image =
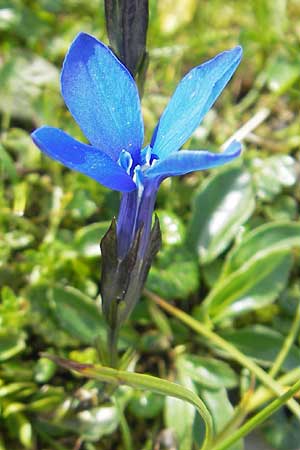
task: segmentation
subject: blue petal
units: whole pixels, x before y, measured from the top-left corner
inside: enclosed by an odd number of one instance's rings
[[[60,129],[45,126],[38,129],[32,134],[32,138],[36,145],[47,155],[53,159],[60,162],[69,168],[80,172],[94,179],[105,186],[109,188],[124,192],[128,192],[133,190],[137,187],[130,176],[114,161],[106,154],[102,152],[98,149],[80,142],[74,139]]]
[[[151,146],[153,147],[153,151],[160,159],[164,159],[171,153],[175,152],[184,144],[194,131],[222,91],[234,73],[241,59],[242,54],[242,50],[239,46],[231,50],[221,53],[214,58],[191,70],[180,82],[167,107],[163,113],[153,135]]]
[[[222,153],[217,154],[206,151],[202,151],[182,150],[176,153],[171,154],[165,159],[154,163],[145,173],[145,177],[152,178],[161,177],[162,179],[171,176],[183,175],[193,171],[203,170],[222,165],[229,162],[241,154],[241,146],[239,142],[233,141],[226,150]]]
[[[140,101],[136,85],[131,75],[122,63],[117,59],[109,48],[92,36],[80,32],[73,42],[66,56],[63,67],[61,77],[62,94],[66,104],[73,116],[92,145],[99,148],[117,161],[121,150],[127,150],[137,162],[142,145],[144,132],[140,106]]]

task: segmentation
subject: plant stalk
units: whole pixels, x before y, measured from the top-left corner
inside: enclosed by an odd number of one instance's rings
[[[287,392],[275,400],[254,416],[250,419],[240,428],[227,438],[224,439],[223,442],[217,444],[209,450],[225,450],[231,447],[233,443],[244,437],[260,425],[280,408],[300,390],[300,380],[298,380]]]
[[[292,325],[288,334],[285,339],[284,343],[276,358],[270,371],[269,372],[270,376],[275,377],[279,372],[296,338],[299,331],[300,325],[300,301],[299,301],[294,319]]]
[[[237,348],[209,329],[204,325],[187,314],[164,300],[155,294],[145,289],[145,294],[152,300],[166,311],[177,318],[199,334],[203,336],[218,347],[227,352],[230,356],[244,367],[248,368],[265,386],[274,392],[278,396],[285,394],[285,389],[275,380],[259,366],[253,361],[242,353]],[[289,408],[298,419],[300,422],[300,405],[293,399],[289,399],[287,405]]]
[[[118,350],[117,346],[119,333],[118,327],[113,327],[109,326],[108,331],[107,342],[108,340],[108,355],[110,366],[113,368],[117,368],[118,364]]]
[[[205,438],[201,450],[210,450],[211,446],[213,427],[212,418],[204,402],[192,391],[179,384],[163,379],[149,375],[129,372],[99,365],[85,364],[79,363],[75,361],[64,359],[51,354],[41,354],[46,358],[50,359],[60,366],[78,373],[87,378],[94,379],[112,384],[115,387],[122,385],[130,386],[136,389],[147,390],[165,396],[171,396],[190,403],[195,407],[203,419],[205,426]]]

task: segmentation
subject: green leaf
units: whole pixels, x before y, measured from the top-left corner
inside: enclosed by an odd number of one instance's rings
[[[199,258],[202,263],[209,263],[224,251],[235,237],[239,230],[241,225],[251,216],[255,206],[255,202],[251,182],[251,178],[249,172],[239,167],[230,167],[209,178],[195,198],[194,202],[192,215],[187,234],[187,242],[190,248],[197,251]]]
[[[288,319],[292,320],[296,313],[298,306],[300,295],[300,281],[296,278],[282,294],[279,299],[278,303],[280,307],[281,313],[281,319]],[[276,320],[276,317],[273,319]]]
[[[62,407],[61,406],[66,399],[63,393],[58,394],[58,393],[55,395],[45,395],[45,397],[44,398],[40,398],[31,402],[27,407],[27,410],[31,412],[38,413],[50,413],[58,407]]]
[[[41,283],[31,286],[29,285],[26,291],[26,297],[28,298],[30,305],[30,324],[34,329],[35,333],[43,339],[46,343],[59,348],[78,346],[78,340],[74,339],[70,334],[63,330],[54,313],[54,308],[50,306],[50,299],[51,287],[45,283]],[[43,319],[47,316],[47,320]]]
[[[237,347],[237,348],[248,356],[267,366],[271,365],[282,347],[284,342],[285,336],[267,327],[259,325],[253,325],[255,326],[250,326],[237,330],[227,331],[222,333],[222,336]],[[284,362],[283,363],[282,368],[285,372],[291,370],[299,366],[300,356],[300,349],[294,345],[293,345]]]
[[[75,242],[74,246],[77,251],[83,256],[88,257],[100,257],[100,242],[110,225],[110,222],[101,222],[88,225],[79,229],[75,234]]]
[[[291,63],[287,60],[277,57],[277,59],[270,64],[267,70],[267,83],[268,87],[272,92],[276,92],[277,95],[281,95],[289,89],[299,78],[299,62]]]
[[[283,187],[289,187],[294,185],[297,179],[296,168],[296,162],[294,158],[288,155],[276,155],[265,159],[259,158],[254,158],[250,161],[253,183],[257,196],[263,200],[268,201],[273,200],[275,196],[281,192]]]
[[[59,77],[57,68],[45,59],[23,50],[10,55],[10,58],[3,66],[1,74],[1,88],[0,111],[11,114],[12,116],[22,119],[32,120],[36,119],[37,100],[40,100],[46,88],[51,89],[51,107],[57,107],[61,101],[58,95],[58,87]]]
[[[292,260],[291,249],[296,246],[300,246],[300,224],[296,222],[283,221],[281,222],[265,224],[256,228],[243,236],[242,240],[234,247],[227,258],[220,278],[206,299],[204,303],[215,321],[219,321],[222,317],[240,314],[250,310],[259,308],[274,301],[285,285],[290,271]]]
[[[66,212],[71,215],[74,219],[79,219],[83,220],[91,216],[97,210],[97,206],[95,202],[91,198],[88,191],[80,189],[75,191],[71,200],[68,204],[66,208]],[[98,246],[98,256],[99,254],[99,244]],[[99,225],[97,224],[91,224],[94,225]]]
[[[185,298],[197,290],[199,282],[198,264],[193,254],[182,246],[174,246],[163,250],[158,255],[157,261],[150,271],[146,284],[147,288],[167,299],[178,298]]]
[[[36,390],[36,386],[34,383],[30,382],[13,382],[0,387],[0,398],[3,398],[8,396],[12,396],[15,398],[19,398],[19,393],[21,393],[21,395],[23,391],[28,392],[30,396]]]
[[[18,230],[14,230],[6,234],[5,239],[7,243],[10,247],[12,249],[22,249],[27,247],[33,243],[34,239],[34,238],[32,234],[26,233],[24,231]]]
[[[188,25],[192,20],[197,9],[197,0],[186,0],[184,3],[180,2],[173,2],[170,0],[166,0],[163,2],[159,2],[157,6],[158,6],[158,14],[159,28],[162,32],[167,34],[176,32],[180,28]]]
[[[14,434],[19,440],[24,447],[30,450],[30,449],[34,448],[33,435],[32,425],[24,414],[20,412],[14,414],[10,414],[7,419],[9,423],[10,428],[12,429]]]
[[[226,277],[220,279],[204,301],[203,306],[204,310],[209,314],[213,321],[218,322],[225,317],[230,317],[242,314],[251,310],[255,310],[273,302],[284,287],[287,281],[292,263],[292,257],[289,250],[278,249],[271,252],[268,251],[257,254],[237,270]]]
[[[26,346],[25,343],[25,338],[24,334],[4,333],[6,334],[0,334],[0,362],[5,361],[13,357],[24,350]]]
[[[258,256],[280,250],[290,251],[294,246],[300,246],[300,223],[287,221],[278,222],[265,224],[256,228],[244,236],[239,244],[235,246],[227,258],[222,275],[224,277],[238,269],[252,258],[257,258]]]
[[[216,390],[212,390],[200,388],[199,391],[200,396],[203,398],[206,404],[212,415],[215,433],[220,432],[226,425],[230,419],[233,415],[234,411],[233,407],[230,402],[225,387]],[[228,450],[241,450],[244,448],[243,443],[240,439],[239,441],[229,447],[228,446]]]
[[[100,440],[103,436],[112,434],[118,426],[119,422],[118,412],[115,406],[108,405],[110,406],[102,406],[97,408],[93,408],[80,412],[78,415],[79,422],[77,431],[78,431],[83,439],[89,441],[96,442]]]
[[[34,368],[34,379],[39,383],[47,383],[54,375],[56,371],[56,366],[53,362],[46,358],[40,358],[37,362]]]
[[[153,418],[157,416],[160,412],[164,404],[164,399],[160,396],[151,392],[146,391],[144,392],[135,392],[129,403],[129,409],[134,416],[138,418]]]
[[[8,31],[12,29],[18,25],[19,19],[17,11],[17,8],[13,8],[7,1],[6,8],[1,7],[4,5],[0,4],[1,9],[0,10],[0,29],[3,33],[3,31]],[[0,444],[0,449],[2,450],[1,446]]]
[[[14,162],[11,156],[10,155],[3,146],[3,145],[0,144],[0,171],[1,177],[8,177],[11,181],[16,182],[18,179],[18,177]]]
[[[188,450],[192,449],[193,441],[193,425],[195,418],[195,410],[192,405],[176,398],[171,397],[167,397],[165,404],[164,416],[165,418],[165,425],[173,431],[179,444],[179,450]],[[182,371],[178,370],[178,382],[190,390],[196,391],[194,384],[189,376]],[[203,422],[201,421],[199,426],[203,427]]]
[[[16,160],[18,165],[23,169],[25,168],[31,171],[34,169],[39,169],[41,162],[41,153],[37,151],[36,147],[27,131],[23,129],[14,127],[9,129],[7,133],[3,137],[3,144],[5,148],[14,156]],[[1,149],[0,152],[1,155]]]
[[[223,268],[224,262],[224,260],[220,257],[202,267],[202,272],[201,274],[205,283],[210,289],[214,287],[220,276]]]
[[[2,302],[0,302],[0,326],[2,330],[6,329],[8,331],[13,329],[15,333],[23,328],[26,323],[28,319],[27,314],[29,308],[27,304],[22,297],[17,297],[14,291],[8,286],[3,286],[1,293]]]
[[[283,408],[271,417],[269,419],[263,427],[263,432],[266,437],[268,442],[272,445],[272,448],[280,450],[299,450],[300,435],[300,431],[299,422],[295,416],[288,417]]]
[[[202,357],[195,355],[184,354],[178,357],[178,362],[181,371],[190,376],[192,380],[205,387],[217,389],[223,387],[232,388],[236,386],[238,381],[237,376],[228,364],[222,361],[214,359],[215,358]]]
[[[260,0],[253,0],[251,3],[252,9],[254,16],[255,25],[252,29],[252,34],[251,39],[259,43],[266,51],[270,51],[273,47],[272,44],[280,39],[282,39],[283,33],[286,27],[287,11],[287,6],[286,2],[282,0],[270,1],[269,0],[261,2]]]
[[[71,335],[86,344],[90,344],[94,342],[95,338],[100,334],[104,333],[105,328],[103,319],[95,302],[88,297],[84,295],[79,291],[70,287],[57,287],[52,288],[49,293],[54,314],[61,327]]]
[[[298,213],[298,204],[296,199],[290,195],[281,195],[276,197],[273,202],[265,207],[265,213],[270,220],[278,221],[287,220],[296,220]]]
[[[201,416],[205,424],[205,432],[204,447],[211,441],[211,418],[209,412],[200,398],[191,390],[179,384],[168,381],[164,379],[144,374],[134,373],[102,366],[89,364],[82,364],[55,356],[55,355],[46,354],[45,357],[47,357],[66,369],[75,371],[86,377],[109,383],[116,387],[122,384],[130,386],[138,389],[147,390],[165,396],[170,396],[187,402],[195,407]]]
[[[3,409],[3,416],[4,418],[8,418],[10,415],[14,415],[23,411],[27,408],[26,407],[23,403],[12,401],[12,402],[7,404]]]
[[[185,229],[183,224],[179,217],[172,213],[168,211],[162,210],[156,210],[156,213],[159,219],[160,226],[162,235],[162,239],[163,247],[174,246],[182,245],[184,241],[185,235]]]

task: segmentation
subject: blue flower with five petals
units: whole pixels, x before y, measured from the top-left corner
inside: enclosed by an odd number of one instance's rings
[[[234,140],[223,153],[217,154],[202,150],[180,150],[212,106],[234,73],[241,59],[242,49],[238,46],[231,50],[222,52],[214,58],[188,72],[178,85],[155,129],[150,144],[143,148],[144,130],[137,87],[130,73],[107,46],[88,34],[80,33],[73,42],[65,58],[61,75],[61,91],[66,104],[71,113],[90,143],[89,145],[76,140],[62,130],[44,125],[32,133],[32,137],[37,146],[47,155],[70,168],[83,173],[109,188],[123,192],[117,226],[117,252],[119,261],[124,260],[128,254],[139,230],[144,229],[137,255],[141,268],[148,250],[152,216],[157,191],[160,184],[166,177],[186,174],[193,171],[206,169],[222,165],[234,159],[240,154],[241,148],[239,143]],[[128,279],[126,287],[121,289],[125,298],[128,287]]]
[[[125,193],[133,191],[148,183],[156,187],[164,179],[170,176],[180,175],[221,165],[230,161],[240,155],[240,144],[234,141],[223,153],[217,154],[199,150],[179,150],[200,123],[234,73],[241,59],[242,51],[240,47],[221,53],[209,61],[193,69],[182,79],[157,125],[150,145],[142,149],[144,133],[139,97],[136,85],[130,73],[107,46],[88,34],[80,33],[73,42],[65,58],[61,75],[61,91],[67,106],[91,145],[79,142],[60,129],[44,126],[36,130],[32,135],[33,140],[44,153],[68,167],[85,174],[107,187]]]

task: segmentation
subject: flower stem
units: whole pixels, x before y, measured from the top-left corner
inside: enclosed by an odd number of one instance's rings
[[[250,419],[240,428],[222,442],[212,447],[211,450],[225,450],[231,447],[231,445],[248,434],[260,425],[280,408],[300,390],[300,380],[298,380],[287,392],[275,400],[254,416]]]
[[[109,326],[108,331],[107,339],[108,343],[108,352],[109,362],[111,367],[116,368],[118,364],[118,348],[117,350],[118,337],[119,333],[118,332],[118,327],[113,327]]]
[[[124,450],[134,450],[130,429],[127,422],[122,408],[119,401],[118,402],[117,396],[114,396],[114,402],[116,406],[118,413],[120,423],[120,427],[123,440],[124,448]]]
[[[282,365],[286,358],[297,336],[300,326],[300,300],[296,310],[296,314],[289,332],[286,338],[282,347],[277,356],[269,373],[273,378],[277,375],[280,370]]]
[[[264,403],[272,399],[273,396],[271,391],[264,386],[260,386],[255,392],[248,391],[236,409],[233,418],[226,424],[224,428],[217,436],[214,444],[221,442],[226,437],[233,432],[249,413],[259,408]],[[290,350],[299,330],[300,324],[300,301],[297,308],[296,314],[289,332],[269,372],[269,375],[274,378],[280,370],[282,365]],[[297,368],[277,380],[283,387],[291,383],[295,383],[299,378],[299,368]],[[288,391],[288,385],[284,390]]]
[[[249,413],[255,410],[260,407],[264,403],[273,399],[273,392],[268,389],[264,386],[260,386],[254,393],[249,403],[247,408],[247,412]],[[280,377],[277,381],[288,390],[289,386],[297,381],[300,377],[300,368],[296,368]]]
[[[197,410],[203,419],[205,426],[205,438],[201,450],[210,450],[210,445],[212,438],[213,427],[212,418],[204,402],[192,391],[179,384],[163,379],[149,375],[129,372],[99,365],[83,364],[73,361],[65,359],[49,354],[43,354],[43,356],[54,361],[57,364],[69,370],[76,371],[85,377],[109,383],[116,387],[123,385],[130,386],[137,389],[146,390],[165,396],[170,396],[187,402],[193,405]]]
[[[155,294],[146,290],[145,291],[146,295],[166,311],[177,318],[199,334],[203,336],[218,347],[227,352],[230,356],[244,367],[248,368],[261,382],[278,396],[279,396],[285,393],[285,389],[275,380],[259,366],[253,361],[242,353],[237,348],[209,329],[204,325],[187,314],[164,300]],[[300,421],[300,405],[293,399],[289,399],[287,405]]]

